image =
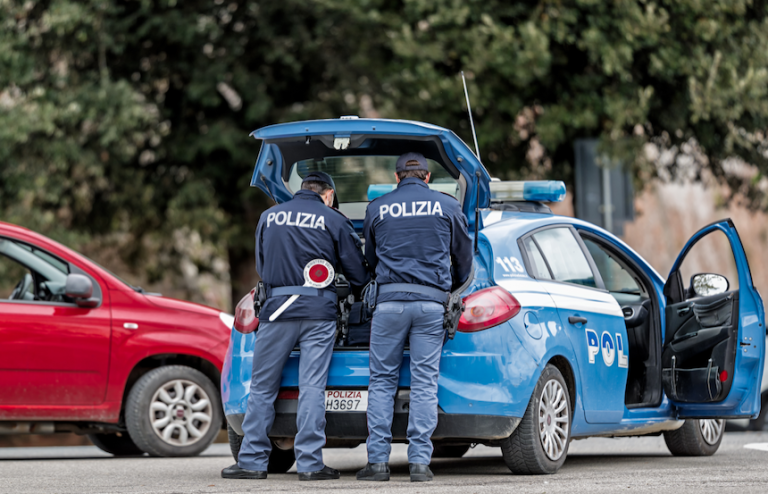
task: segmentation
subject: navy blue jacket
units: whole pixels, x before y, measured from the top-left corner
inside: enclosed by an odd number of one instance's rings
[[[304,266],[314,259],[324,259],[334,266],[337,273],[342,271],[352,286],[363,287],[369,279],[362,253],[360,240],[355,232],[351,221],[339,212],[326,206],[319,194],[308,190],[299,190],[290,201],[270,208],[262,214],[256,232],[256,269],[267,287],[304,286]],[[300,296],[287,310],[278,317],[276,321],[298,319],[335,320],[337,316],[337,305],[328,298],[316,296]],[[291,296],[275,296],[268,299],[260,313],[260,319],[265,320]],[[333,282],[326,290],[337,292]]]
[[[424,181],[413,177],[402,180],[395,190],[373,201],[368,205],[364,222],[365,256],[378,284],[399,283],[420,284],[440,289],[447,292],[465,282],[472,268],[472,242],[467,230],[467,220],[461,209],[459,202],[453,197],[438,191],[431,190]],[[391,301],[433,301],[445,303],[445,298],[440,299],[420,294],[396,292],[378,295],[378,302]],[[455,278],[451,273],[452,267]]]

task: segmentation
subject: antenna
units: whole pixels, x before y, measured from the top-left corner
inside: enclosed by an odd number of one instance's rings
[[[461,71],[461,74],[466,101],[468,110],[469,118],[475,146],[475,154],[478,160],[481,161],[477,137],[474,125],[473,120],[470,102],[465,76],[463,71]]]

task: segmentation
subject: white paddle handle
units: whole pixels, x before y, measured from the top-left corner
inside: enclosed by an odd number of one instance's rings
[[[284,312],[300,295],[293,295],[283,304],[269,317],[269,321],[272,322]]]

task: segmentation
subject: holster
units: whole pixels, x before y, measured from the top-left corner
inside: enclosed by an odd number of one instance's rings
[[[363,304],[366,310],[372,314],[376,306],[376,302],[378,295],[378,285],[375,280],[371,280],[365,287],[363,291],[362,298]]]
[[[255,287],[254,300],[254,306],[255,316],[258,318],[262,308],[265,304],[267,297],[266,289],[263,281],[259,281]]]
[[[339,301],[339,308],[337,318],[337,333],[336,337],[337,341],[340,333],[342,341],[346,341],[348,336],[349,330],[350,312],[354,299],[354,295],[349,295],[344,299]]]
[[[447,303],[446,302],[443,324],[448,339],[453,339],[454,337],[462,314],[465,309],[465,305],[461,296],[461,292],[457,291],[452,293]]]

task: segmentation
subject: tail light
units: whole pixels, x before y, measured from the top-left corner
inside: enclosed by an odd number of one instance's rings
[[[235,313],[234,327],[239,333],[248,334],[256,330],[259,324],[259,319],[255,317],[254,300],[255,289],[252,289],[248,294],[244,296],[236,306]]]
[[[475,332],[484,330],[502,323],[510,319],[519,313],[521,309],[520,303],[509,293],[501,287],[491,287],[471,294],[464,299],[465,309],[459,321],[458,332]]]

